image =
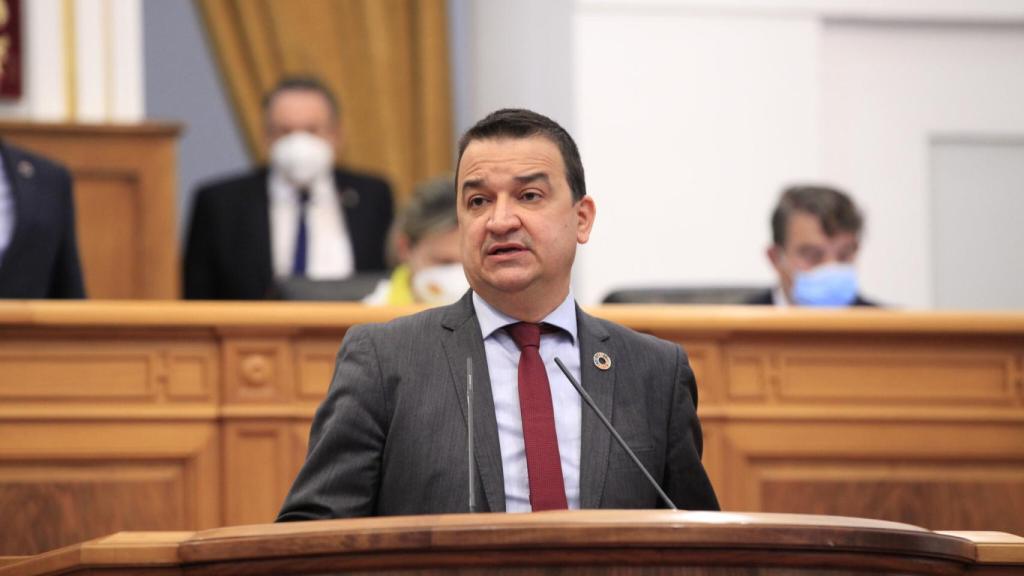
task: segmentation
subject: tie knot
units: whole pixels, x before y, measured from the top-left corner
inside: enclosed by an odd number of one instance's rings
[[[311,195],[308,189],[303,188],[298,190],[298,198],[300,206],[305,206],[309,203]]]
[[[541,324],[521,322],[506,327],[507,331],[515,342],[518,348],[521,350],[527,347],[539,347],[541,330]]]

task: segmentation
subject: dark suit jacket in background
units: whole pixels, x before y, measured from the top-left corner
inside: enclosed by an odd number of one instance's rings
[[[228,299],[255,300],[268,298],[273,287],[268,184],[268,170],[264,168],[242,175],[201,187],[195,195],[185,251],[184,274],[184,294],[186,299]],[[385,244],[393,213],[393,201],[390,186],[382,179],[343,170],[334,170],[335,183],[353,250],[355,271],[362,272],[386,269]]]
[[[505,511],[504,481],[498,433],[483,341],[469,292],[460,302],[382,324],[356,326],[348,331],[339,352],[333,383],[313,422],[307,458],[280,512],[279,521],[386,515],[468,512],[466,405],[466,358],[471,357],[475,366],[474,425],[475,458],[481,507],[488,511]],[[582,383],[677,506],[686,509],[719,509],[716,497],[701,462],[702,434],[696,414],[697,390],[685,353],[679,346],[585,314],[577,307]],[[655,491],[586,405],[582,411],[580,496],[581,508],[655,508],[661,506]],[[611,370],[597,370],[591,357],[601,350],[612,358]]]
[[[774,305],[774,294],[772,289],[768,289],[746,301],[745,304],[754,305]],[[864,299],[859,293],[851,305],[851,306],[862,307],[878,307],[879,305],[875,302]]]
[[[0,261],[0,298],[36,299],[49,298],[85,298],[85,292],[78,252],[71,176],[63,166],[39,156],[0,142],[0,154],[3,160],[4,170],[14,201],[15,212],[13,236]]]

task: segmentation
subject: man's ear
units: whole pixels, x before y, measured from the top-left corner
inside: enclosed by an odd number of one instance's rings
[[[596,213],[596,207],[593,199],[589,196],[585,196],[577,202],[575,207],[577,215],[577,243],[584,244],[589,240],[589,236],[593,226]]]
[[[329,131],[325,136],[327,141],[333,148],[335,156],[335,162],[338,162],[344,151],[344,147],[346,142],[345,137],[346,135],[343,124],[338,119],[331,127]]]
[[[782,272],[781,268],[782,262],[782,249],[778,245],[772,244],[766,250],[766,255],[775,270],[781,274]]]

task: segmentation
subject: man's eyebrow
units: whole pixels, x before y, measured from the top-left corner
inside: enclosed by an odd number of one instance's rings
[[[537,173],[528,174],[515,177],[515,180],[521,185],[531,184],[542,180],[545,184],[550,184],[550,178],[546,172],[535,172]]]
[[[475,178],[471,179],[464,180],[462,187],[462,191],[471,190],[476,190],[480,189],[484,187],[484,182],[482,178]]]

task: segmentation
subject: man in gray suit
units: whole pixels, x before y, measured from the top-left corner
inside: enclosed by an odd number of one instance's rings
[[[576,306],[569,283],[577,245],[588,241],[596,212],[594,201],[587,195],[580,156],[571,136],[553,120],[526,110],[499,110],[479,122],[460,139],[456,194],[463,264],[472,290],[456,304],[401,318],[385,324],[352,327],[341,346],[331,387],[313,422],[307,459],[283,506],[278,521],[364,516],[464,512],[469,510],[468,466],[474,466],[480,509],[493,512],[577,508],[659,508],[658,495],[552,362],[556,356],[568,366],[675,504],[684,509],[717,509],[719,505],[701,462],[702,436],[696,413],[697,389],[686,355],[679,346],[588,315]],[[475,447],[471,463],[467,453],[467,358],[474,367],[473,426]]]

